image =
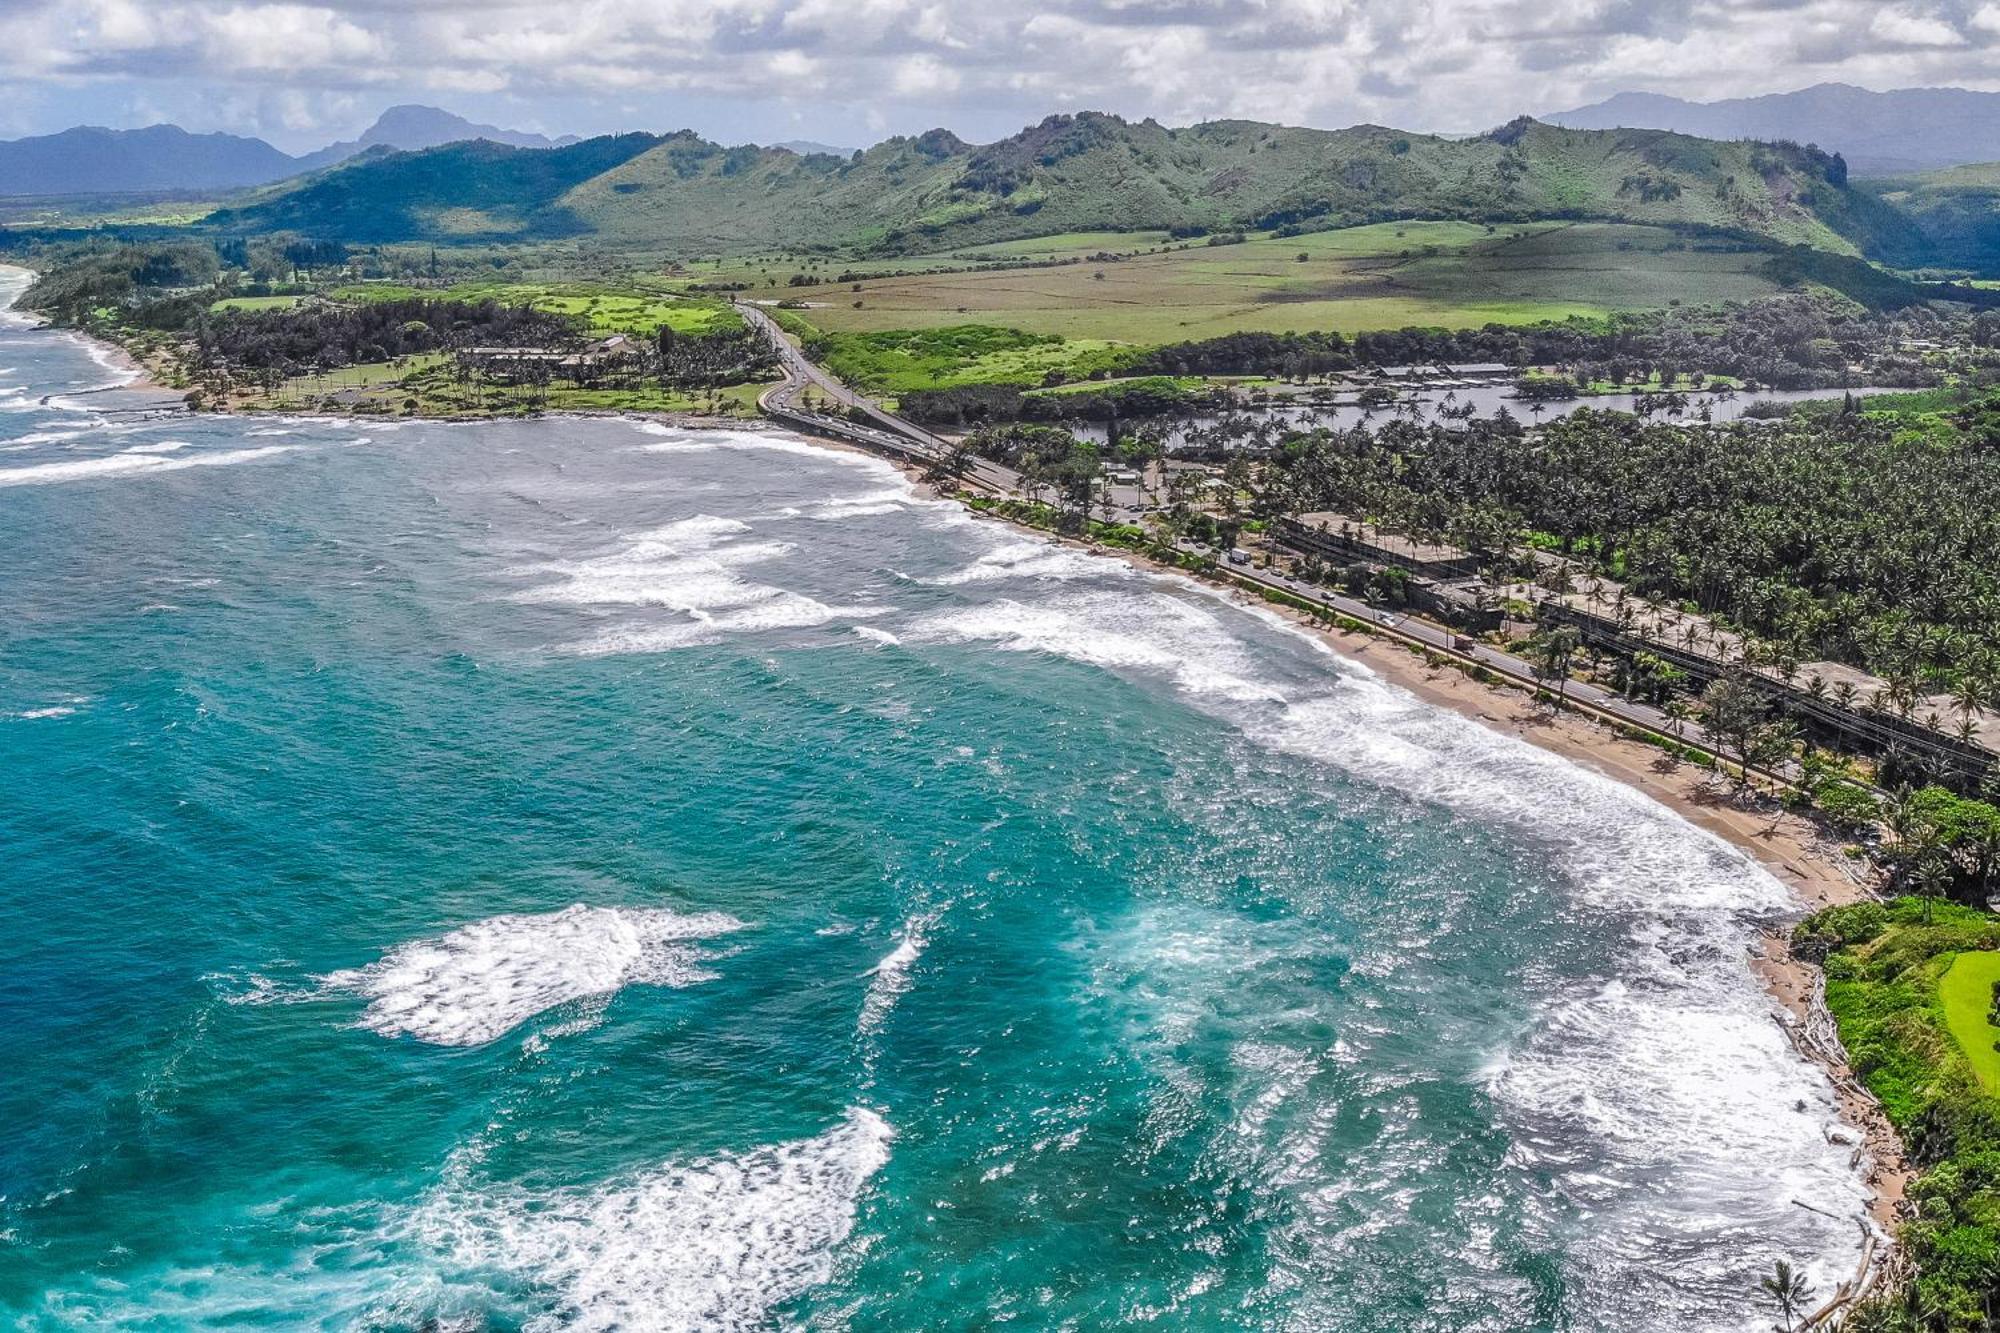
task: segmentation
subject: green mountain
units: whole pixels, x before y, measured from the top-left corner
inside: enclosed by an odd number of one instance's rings
[[[422,239],[535,239],[578,234],[592,229],[563,205],[570,192],[663,142],[656,136],[635,133],[596,138],[557,148],[521,148],[478,139],[410,153],[375,148],[330,169],[269,189],[238,207],[217,211],[203,221],[206,228],[243,234],[283,231],[362,244]]]
[[[1910,176],[1871,182],[1867,185],[1882,201],[1908,218],[1918,240],[1912,248],[1885,256],[1889,261],[1911,266],[1927,264],[1991,275],[2000,274],[2000,162],[1953,167]]]
[[[1816,150],[1789,145],[1714,142],[1666,132],[1567,130],[1524,119],[1478,138],[1454,140],[1365,126],[1332,132],[1229,120],[1180,129],[1087,113],[1054,117],[998,143],[975,147],[942,130],[887,141],[853,158],[711,144],[686,131],[663,138],[634,134],[530,152],[480,142],[358,161],[210,219],[229,231],[287,230],[348,241],[511,239],[590,234],[604,241],[694,254],[818,247],[881,253],[921,252],[1081,229],[1322,227],[1396,218],[1546,219],[1589,218],[1704,227],[1851,254],[1916,244],[1904,219],[1874,196],[1850,190],[1838,162]]]

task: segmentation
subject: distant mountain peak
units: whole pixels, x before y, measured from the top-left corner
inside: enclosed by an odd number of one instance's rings
[[[357,142],[364,147],[383,145],[405,150],[416,150],[464,140],[483,139],[512,146],[541,148],[557,146],[559,141],[537,133],[511,130],[475,122],[440,108],[416,104],[400,104],[386,109]]]
[[[799,156],[830,155],[844,158],[852,156],[858,150],[828,144],[811,140],[788,140],[774,143],[770,147],[791,152]]]
[[[2000,160],[2000,94],[1946,87],[1914,88],[1877,92],[1843,83],[1823,83],[1789,92],[1700,103],[1653,92],[1624,91],[1591,105],[1543,116],[1550,123],[1578,129],[1646,128],[1668,130],[1715,139],[1793,140],[1840,152],[1860,175],[1884,175]]]
[[[220,133],[197,134],[167,123],[130,131],[83,125],[55,134],[0,142],[0,196],[229,190],[265,184],[339,164],[370,150],[415,151],[479,138],[511,147],[545,149],[578,142],[574,135],[557,138],[477,123],[440,108],[406,103],[388,108],[362,136],[294,157],[259,139]]]

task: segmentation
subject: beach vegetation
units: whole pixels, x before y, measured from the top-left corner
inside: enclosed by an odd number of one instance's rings
[[[1966,1022],[1964,990],[1972,991],[1972,1017],[1986,1022],[1994,999],[1990,979],[1982,998],[1976,988],[1945,984],[1966,957],[1975,960],[1967,976],[1983,980],[2000,945],[2000,922],[1989,914],[1952,903],[1905,898],[1827,909],[1807,919],[1794,932],[1794,948],[1804,957],[1824,959],[1827,1001],[1858,1079],[1878,1098],[1919,1170],[1908,1191],[1913,1210],[1897,1238],[1915,1265],[1915,1276],[1858,1306],[1845,1326],[1866,1333],[1970,1333],[1991,1328],[2000,1304],[2000,1101],[1957,1032]]]

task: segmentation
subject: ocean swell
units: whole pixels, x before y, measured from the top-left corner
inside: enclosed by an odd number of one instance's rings
[[[572,1001],[610,994],[629,985],[687,987],[716,977],[703,965],[711,956],[694,943],[742,929],[743,923],[720,912],[686,915],[659,909],[599,908],[577,905],[545,915],[502,915],[468,925],[437,938],[401,945],[368,967],[332,973],[323,979],[327,991],[359,994],[369,1000],[358,1025],[385,1036],[408,1036],[438,1046],[475,1046],[494,1040],[536,1015]]]
[[[893,1130],[876,1111],[858,1106],[840,1123],[815,1137],[666,1165],[600,1188],[571,1188],[538,1193],[501,1188],[485,1192],[451,1177],[411,1220],[411,1228],[450,1270],[503,1273],[544,1293],[554,1309],[530,1322],[531,1329],[650,1333],[763,1328],[775,1308],[829,1279],[840,1247],[853,1231],[859,1200],[869,1180],[889,1159]]]

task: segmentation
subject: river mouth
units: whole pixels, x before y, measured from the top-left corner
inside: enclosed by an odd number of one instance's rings
[[[885,464],[774,434],[578,419],[473,424],[205,417],[121,421],[85,410],[0,417],[0,591],[10,608],[0,705],[18,780],[0,800],[0,832],[17,851],[0,881],[0,962],[23,998],[0,1042],[0,1111],[30,1129],[0,1146],[0,1312],[28,1322],[481,1322],[498,1327],[760,1327],[793,1320],[924,1326],[976,1304],[1028,1322],[1332,1328],[1762,1327],[1755,1282],[1781,1256],[1830,1285],[1852,1269],[1865,1194],[1837,1144],[1827,1081],[1788,1050],[1744,957],[1757,929],[1792,912],[1783,887],[1736,852],[1609,780],[1425,705],[1307,638],[1186,582],[1048,544],[921,497]],[[54,334],[0,331],[0,385],[32,397],[100,370]]]

